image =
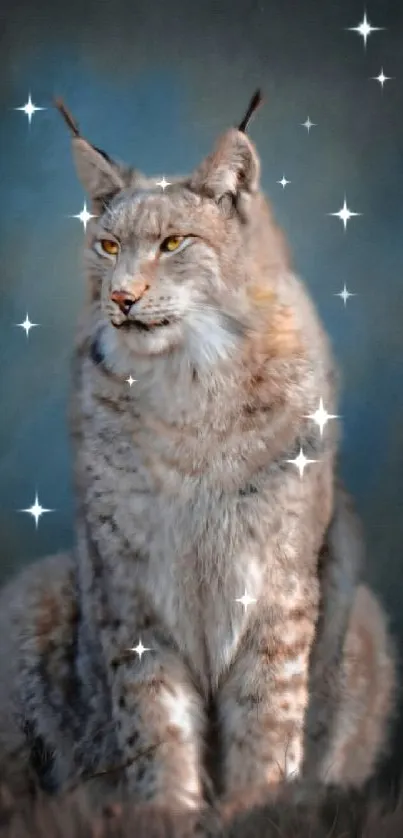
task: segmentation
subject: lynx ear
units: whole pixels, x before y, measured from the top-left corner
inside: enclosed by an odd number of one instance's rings
[[[92,145],[80,135],[77,123],[61,100],[56,98],[55,104],[73,135],[72,144],[75,163],[78,176],[88,196],[92,199],[93,205],[101,205],[125,186],[128,173],[126,169],[113,161],[106,153]]]
[[[260,164],[258,156],[250,140],[241,130],[231,129],[221,137],[214,151],[201,165],[192,176],[190,182],[190,188],[214,199],[219,202],[226,196],[231,197],[233,201],[242,196],[250,196],[259,189]]]
[[[260,162],[256,150],[246,135],[246,131],[253,115],[263,102],[263,96],[259,88],[251,98],[246,112],[238,127],[227,132],[219,141],[214,151],[201,165],[190,179],[190,188],[214,199],[228,210],[236,206],[241,215],[247,216],[250,196],[259,190]]]
[[[122,169],[108,157],[105,153],[93,146],[84,139],[80,137],[74,137],[72,141],[73,153],[78,176],[85,190],[92,200],[99,200],[116,193],[125,186],[125,181]]]

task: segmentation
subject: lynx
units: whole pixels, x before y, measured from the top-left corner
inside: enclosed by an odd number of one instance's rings
[[[337,426],[333,420],[321,435],[312,418],[321,399],[329,413],[336,413],[337,375],[329,343],[304,286],[293,271],[286,245],[259,185],[260,160],[243,124],[224,133],[212,154],[189,176],[158,180],[121,165],[82,138],[72,118],[62,109],[70,125],[78,174],[93,206],[85,253],[88,295],[75,344],[71,420],[77,512],[77,547],[67,580],[60,582],[57,562],[52,566],[57,583],[27,587],[24,602],[36,599],[23,630],[24,642],[17,669],[5,681],[4,705],[10,706],[9,685],[18,683],[16,703],[25,726],[25,741],[15,738],[16,755],[30,740],[30,755],[42,747],[38,770],[44,787],[60,789],[77,776],[99,775],[122,778],[133,798],[195,809],[202,804],[209,782],[224,798],[305,775],[340,784],[360,785],[370,774],[383,747],[394,690],[394,664],[383,612],[368,588],[356,586],[361,547],[354,515],[336,478]],[[9,714],[4,736],[13,728]]]

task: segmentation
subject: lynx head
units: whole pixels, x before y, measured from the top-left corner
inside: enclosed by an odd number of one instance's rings
[[[92,203],[92,211],[97,216],[90,224],[86,257],[88,273],[101,307],[102,316],[119,334],[117,338],[126,349],[141,355],[159,355],[180,348],[196,363],[210,363],[227,356],[242,338],[245,326],[237,300],[244,290],[251,273],[256,250],[264,240],[258,218],[268,211],[259,189],[260,163],[254,147],[244,132],[252,107],[238,129],[229,129],[219,140],[215,149],[190,176],[176,178],[167,186],[157,178],[146,178],[134,169],[125,168],[82,138],[72,120],[74,156],[79,177]]]

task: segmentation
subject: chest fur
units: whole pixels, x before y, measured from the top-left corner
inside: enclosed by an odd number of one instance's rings
[[[289,577],[314,572],[314,559],[327,523],[331,504],[331,457],[318,465],[301,480],[296,469],[269,463],[246,480],[238,480],[231,488],[212,481],[209,472],[182,475],[165,454],[160,458],[158,443],[144,432],[140,418],[125,427],[125,416],[106,404],[101,406],[90,399],[81,415],[77,444],[76,475],[81,505],[91,531],[95,534],[104,574],[104,593],[110,611],[122,614],[135,641],[137,605],[140,597],[151,603],[164,631],[168,632],[199,674],[208,672],[210,682],[216,683],[235,655],[251,613],[286,594]],[[247,608],[243,596],[254,600]],[[238,455],[234,449],[234,464]]]

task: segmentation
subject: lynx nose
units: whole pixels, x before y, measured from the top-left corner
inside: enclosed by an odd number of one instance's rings
[[[124,315],[126,316],[129,314],[130,310],[134,303],[136,303],[141,296],[141,292],[137,295],[132,294],[127,291],[115,291],[110,295],[110,299],[117,304]]]

